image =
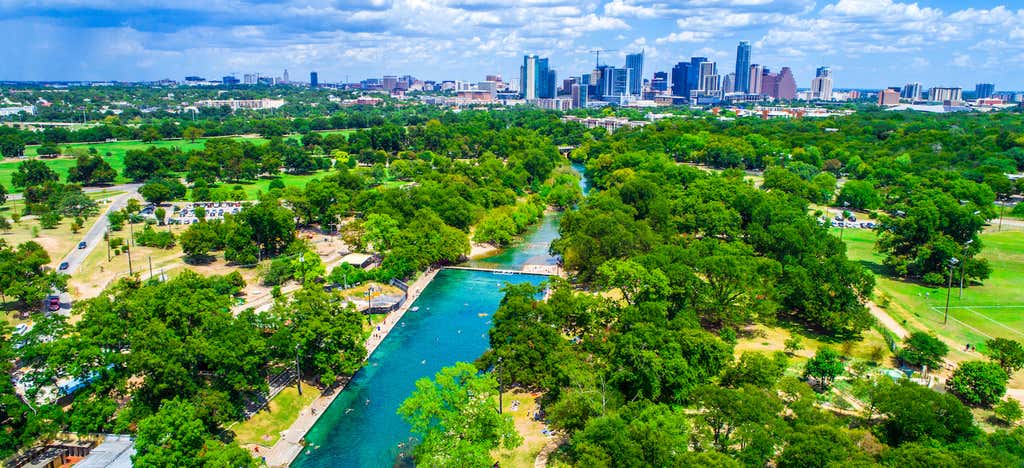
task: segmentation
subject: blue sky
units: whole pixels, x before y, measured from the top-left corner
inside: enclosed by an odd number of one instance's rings
[[[493,72],[515,77],[524,52],[549,56],[560,77],[587,71],[594,66],[593,48],[618,50],[601,55],[603,61],[622,66],[624,53],[646,49],[645,78],[695,54],[718,61],[721,74],[733,69],[737,41],[748,40],[753,44],[752,63],[793,68],[799,86],[807,88],[816,66],[832,65],[837,87],[879,87],[919,80],[924,86],[955,85],[973,88],[976,82],[995,82],[998,89],[1024,89],[1024,1],[774,0],[107,0],[0,0],[0,80],[149,80],[197,74],[210,78],[254,72],[277,76],[287,67],[293,80],[307,80],[310,70],[318,70],[321,81],[332,82],[391,74],[410,74],[427,79],[478,80]]]

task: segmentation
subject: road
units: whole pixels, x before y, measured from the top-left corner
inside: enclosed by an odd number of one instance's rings
[[[102,243],[104,234],[108,229],[110,224],[107,215],[109,212],[122,209],[127,204],[127,200],[138,193],[136,191],[139,184],[128,184],[120,187],[126,187],[123,189],[129,191],[112,199],[106,210],[101,213],[97,220],[81,240],[86,242],[87,246],[83,249],[78,249],[77,246],[61,261],[69,264],[68,268],[62,272],[70,275],[74,274],[89,255],[96,247]]]
[[[101,186],[83,187],[82,191],[86,193],[106,191],[122,191],[132,193],[137,192],[138,188],[144,184],[136,183],[131,183],[129,184],[122,184],[107,186]],[[23,193],[13,193],[7,195],[7,200],[19,200],[23,199]]]

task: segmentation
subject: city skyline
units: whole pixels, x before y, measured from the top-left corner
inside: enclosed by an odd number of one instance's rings
[[[430,80],[458,79],[475,80],[487,74],[517,77],[523,54],[545,56],[561,76],[579,75],[593,69],[593,49],[610,49],[601,56],[602,62],[621,67],[628,53],[644,50],[643,79],[650,79],[655,71],[670,71],[675,63],[700,55],[720,64],[722,78],[733,71],[739,41],[751,44],[749,63],[773,68],[790,67],[803,89],[824,63],[842,77],[836,88],[880,88],[918,81],[927,86],[959,86],[969,90],[977,83],[995,82],[1001,90],[1024,88],[1019,72],[1024,66],[1024,9],[1005,6],[1006,2],[975,2],[967,9],[952,1],[839,0],[817,3],[806,0],[767,0],[763,1],[707,0],[664,4],[643,0],[606,0],[590,2],[551,0],[510,4],[481,0],[420,1],[346,0],[324,6],[297,0],[274,2],[241,0],[180,3],[173,10],[154,2],[98,2],[86,8],[65,0],[42,0],[35,2],[0,2],[2,41],[0,59],[5,65],[0,80],[104,80],[143,81],[194,75],[214,77],[291,69],[300,76],[317,70],[321,84],[378,76],[410,74]]]

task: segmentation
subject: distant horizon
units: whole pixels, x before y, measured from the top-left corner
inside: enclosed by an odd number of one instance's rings
[[[27,84],[42,85],[84,83],[110,83],[120,85],[141,85],[152,84],[165,80],[173,81],[180,86],[186,86],[184,79],[163,78],[158,80],[129,81],[125,80],[28,80],[24,81],[0,79],[0,84]],[[835,87],[833,91],[851,91],[874,92],[896,87],[896,85],[885,87]],[[308,86],[310,81],[303,81],[289,80],[291,82],[272,85],[247,85],[242,83],[230,85],[244,88],[248,86]],[[367,77],[357,81],[352,81],[347,83],[318,81],[321,87],[341,85],[359,84],[362,80],[380,78],[378,77]],[[975,85],[984,83],[979,83],[968,87],[941,85],[927,86],[921,82],[923,91],[933,87],[960,87],[965,93],[974,91]],[[1024,92],[1024,88],[1020,89],[1002,89],[996,84],[996,92],[1013,93]],[[439,83],[443,81],[462,81],[475,83],[483,80],[424,80]],[[201,77],[210,82],[219,82],[224,76],[215,78],[211,77]],[[202,87],[225,86],[221,84],[216,85],[191,85],[195,87]],[[797,91],[810,91],[808,87],[797,86]],[[398,76],[409,75],[421,79],[420,77],[410,73],[403,73]],[[508,80],[502,76],[503,82]],[[355,91],[359,89],[351,89]]]
[[[341,0],[325,6],[302,0],[187,0],[171,8],[151,0],[120,2],[101,0],[86,8],[68,0],[41,0],[34,2],[0,2],[1,62],[6,64],[2,81],[109,81],[142,82],[196,75],[212,79],[255,72],[278,77],[286,68],[296,82],[306,82],[309,71],[318,71],[321,83],[356,82],[356,78],[408,73],[426,80],[482,81],[487,74],[500,74],[507,80],[518,76],[522,55],[533,54],[549,57],[559,79],[588,72],[594,67],[594,50],[603,50],[600,61],[621,67],[625,54],[645,50],[644,78],[650,79],[655,71],[670,71],[674,63],[702,55],[717,63],[722,77],[734,70],[737,43],[746,39],[752,46],[750,62],[776,70],[788,65],[801,88],[807,88],[817,66],[831,66],[836,89],[880,89],[919,81],[924,87],[951,86],[972,89],[976,83],[994,83],[999,90],[1024,89],[1024,9],[993,0],[972,1],[969,9],[952,0],[897,1],[893,0],[687,0],[665,4],[654,0],[548,0],[510,4],[487,0]]]

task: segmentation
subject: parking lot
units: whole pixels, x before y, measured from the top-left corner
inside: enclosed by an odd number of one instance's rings
[[[245,202],[229,202],[200,202],[188,203],[180,205],[174,205],[173,211],[168,218],[167,222],[170,224],[181,224],[186,225],[194,223],[198,221],[196,213],[197,209],[201,207],[205,212],[204,219],[209,220],[216,220],[223,219],[224,215],[229,214],[238,214],[244,206]],[[155,209],[154,207],[147,207],[141,212],[145,216],[152,216]]]
[[[873,229],[878,225],[873,221],[863,221],[859,220],[854,216],[852,215],[844,219],[841,215],[837,215],[830,220],[824,217],[819,217],[818,220],[822,224],[830,223],[833,228],[850,228]]]

